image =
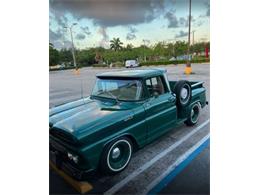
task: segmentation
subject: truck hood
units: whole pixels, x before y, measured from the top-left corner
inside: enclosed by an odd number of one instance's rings
[[[129,118],[129,116],[134,116],[132,111],[133,105],[131,106],[127,104],[121,103],[123,104],[117,104],[113,101],[103,101],[92,99],[88,98],[81,99],[76,101],[61,105],[50,109],[49,117],[50,129],[54,128],[59,130],[71,134],[79,140],[83,135],[85,136],[95,131],[116,123],[116,122],[124,120],[125,118]]]

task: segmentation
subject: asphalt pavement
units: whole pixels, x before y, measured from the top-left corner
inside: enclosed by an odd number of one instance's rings
[[[189,128],[185,124],[175,128],[154,142],[146,146],[135,153],[128,167],[122,172],[113,176],[105,176],[99,175],[88,181],[94,188],[87,193],[94,194],[133,194],[148,193],[152,184],[162,176],[165,171],[170,167],[186,152],[200,141],[201,139],[209,134],[210,125],[208,120],[210,116],[209,115],[210,106],[206,106],[202,111],[201,116],[197,125]],[[110,71],[117,71],[122,69],[92,68],[84,68],[80,70],[80,74],[76,75],[73,70],[55,71],[50,72],[49,77],[50,81],[49,92],[49,105],[50,107],[84,97],[90,95],[93,86],[95,82],[95,74]],[[158,193],[171,194],[209,194],[209,147],[205,149],[162,190]],[[185,65],[176,65],[160,66],[167,69],[167,73],[169,80],[177,80],[184,79],[192,81],[205,81],[204,85],[207,90],[207,100],[210,102],[209,96],[210,92],[209,64],[192,64],[194,74],[188,75],[183,74]],[[75,190],[58,175],[54,171],[50,169],[50,194],[76,194],[79,193]],[[200,186],[196,190],[194,186]],[[144,67],[147,68],[155,68],[153,67]]]
[[[167,185],[158,193],[160,194],[210,194],[210,159],[209,161],[210,146],[208,146],[179,174]]]

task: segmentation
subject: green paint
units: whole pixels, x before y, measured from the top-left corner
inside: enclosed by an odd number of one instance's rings
[[[192,99],[190,104],[184,108],[177,107],[175,101],[176,98],[172,91],[176,81],[168,81],[166,75],[166,71],[162,69],[147,69],[145,70],[132,70],[104,73],[96,76],[100,79],[105,79],[109,78],[118,79],[139,79],[143,84],[143,89],[144,97],[139,101],[117,101],[111,98],[107,98],[89,97],[58,106],[50,109],[49,119],[50,127],[50,143],[56,147],[62,149],[64,156],[69,152],[79,156],[79,163],[72,165],[83,171],[93,170],[97,169],[102,152],[105,146],[112,141],[122,136],[128,136],[135,143],[137,148],[140,148],[154,140],[160,136],[186,120],[190,112],[192,106],[199,101],[203,109],[206,103],[205,89],[202,82],[190,82],[192,86]],[[155,97],[151,97],[144,80],[155,76],[159,76],[164,84],[165,89],[165,93]],[[114,161],[115,166],[121,161]],[[65,162],[67,157],[63,158]]]

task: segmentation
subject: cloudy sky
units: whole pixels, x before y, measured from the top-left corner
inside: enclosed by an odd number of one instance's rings
[[[109,41],[115,37],[119,37],[124,44],[132,44],[138,46],[144,43],[148,45],[152,45],[159,41],[168,41],[187,40],[188,25],[187,21],[188,17],[188,0],[50,0],[49,7],[49,38],[56,48],[69,47],[71,45],[69,32],[64,26],[70,26],[74,23],[78,23],[73,28],[73,35],[75,43],[75,47],[78,49],[101,46],[106,48],[109,47]],[[209,8],[210,4],[209,0],[192,0],[192,17],[191,30],[194,31],[195,42],[204,41],[209,41],[209,20],[210,12]]]

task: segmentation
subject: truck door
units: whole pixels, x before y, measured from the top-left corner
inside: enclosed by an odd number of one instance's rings
[[[148,142],[151,141],[171,128],[176,121],[177,119],[177,112],[175,102],[175,96],[173,96],[167,87],[163,76],[156,76],[158,77],[154,77],[146,79],[145,82],[146,88],[149,95],[149,97],[147,101],[144,105],[145,109],[147,128],[148,126]]]

